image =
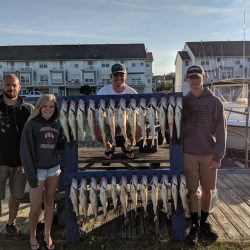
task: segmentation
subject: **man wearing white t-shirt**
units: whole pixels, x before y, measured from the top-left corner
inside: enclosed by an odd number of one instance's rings
[[[126,68],[123,64],[116,63],[118,64],[114,64],[111,69],[111,79],[112,83],[101,88],[97,93],[97,95],[108,95],[127,94],[137,94],[137,91],[135,90],[131,87],[126,84],[127,75]]]
[[[112,83],[101,88],[97,93],[97,95],[110,95],[129,94],[137,94],[137,91],[135,90],[131,87],[126,84],[127,74],[127,73],[125,65],[119,63],[115,63],[111,68],[111,75],[110,75]],[[106,146],[105,147],[105,151],[104,158],[107,159],[112,159],[115,149],[112,145],[108,142]],[[130,145],[126,148],[124,148],[123,146],[121,147],[125,154],[126,158],[133,159],[135,156]],[[123,144],[123,140],[120,135],[118,136],[117,137],[117,142],[118,146]],[[138,131],[136,137],[141,138],[140,129],[136,130]],[[99,130],[96,134],[97,138],[100,138],[100,142],[101,141],[101,137],[99,134]]]

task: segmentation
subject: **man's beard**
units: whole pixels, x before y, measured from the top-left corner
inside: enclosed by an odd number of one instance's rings
[[[4,96],[9,99],[16,99],[18,96],[18,92],[9,92],[3,91]]]

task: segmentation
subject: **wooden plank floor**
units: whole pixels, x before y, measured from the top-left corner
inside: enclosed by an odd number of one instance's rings
[[[219,240],[250,240],[250,169],[234,168],[227,169],[225,166],[219,171],[218,184],[219,201],[209,219],[213,227],[219,233]],[[153,228],[148,221],[141,219],[135,220],[133,213],[129,214],[129,218],[134,224],[136,220],[139,224],[138,227],[134,227],[128,228],[121,227],[123,219],[119,215],[119,211],[112,221],[112,215],[108,216],[111,220],[102,225],[102,220],[99,220],[99,225],[94,226],[93,224],[86,225],[85,227],[91,234],[95,234],[104,237],[118,237],[122,238],[125,237],[129,238],[134,236],[133,230],[137,230],[138,228],[143,228],[147,235],[153,235],[157,232],[157,228]],[[27,235],[29,231],[28,224],[29,204],[21,204],[18,216],[17,224]],[[160,221],[158,231],[160,227],[160,235],[168,238],[170,227],[169,222],[164,215],[160,212]],[[2,215],[0,219],[0,232],[5,235],[5,224],[7,223],[8,217],[7,198],[2,202],[3,206]],[[63,239],[63,229],[58,229],[58,225],[53,229],[56,239]],[[167,221],[167,223],[162,223],[162,221]],[[6,197],[8,197],[8,191],[7,193]]]
[[[157,164],[161,167],[169,167],[169,148],[165,147],[159,146],[159,149],[155,152],[149,153],[151,152],[143,153],[139,152],[139,148],[134,148],[133,151],[135,155],[135,159],[127,159],[122,151],[118,146],[116,149],[112,160],[105,160],[103,156],[104,154],[104,148],[100,147],[94,148],[90,148],[92,149],[82,147],[78,149],[79,168],[84,169],[89,168],[88,164],[92,168],[104,168],[108,169],[119,168],[129,165],[133,168],[133,167],[138,168],[142,167],[143,168],[150,168],[153,164]],[[101,166],[101,162],[108,163],[112,163],[107,167]]]

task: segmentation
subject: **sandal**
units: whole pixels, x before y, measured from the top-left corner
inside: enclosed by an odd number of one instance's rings
[[[104,154],[104,160],[112,160],[114,157],[115,147],[113,147],[109,150],[111,151],[105,151]],[[108,162],[106,163],[102,163],[103,166],[108,166],[112,163]]]
[[[33,250],[39,250],[40,249],[40,245],[38,241],[36,244],[34,244],[30,243],[30,249]]]
[[[111,151],[105,151],[104,154],[105,154],[104,159],[107,160],[112,160],[114,155],[115,149],[115,147],[113,147],[109,150]]]
[[[52,243],[50,246],[45,240],[43,241],[47,250],[52,250],[56,249],[56,245],[52,242]]]
[[[125,155],[126,158],[129,159],[135,159],[135,156],[133,150],[132,152],[132,148],[131,150],[127,150],[125,147],[121,147],[122,150]]]

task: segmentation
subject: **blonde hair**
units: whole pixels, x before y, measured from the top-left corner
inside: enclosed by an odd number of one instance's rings
[[[41,109],[46,103],[51,101],[53,102],[55,106],[55,110],[54,113],[51,118],[53,118],[55,121],[58,117],[59,113],[58,105],[57,104],[55,95],[51,94],[45,94],[41,96],[40,96],[35,105],[34,109],[28,119],[29,120],[33,119],[41,114]]]

